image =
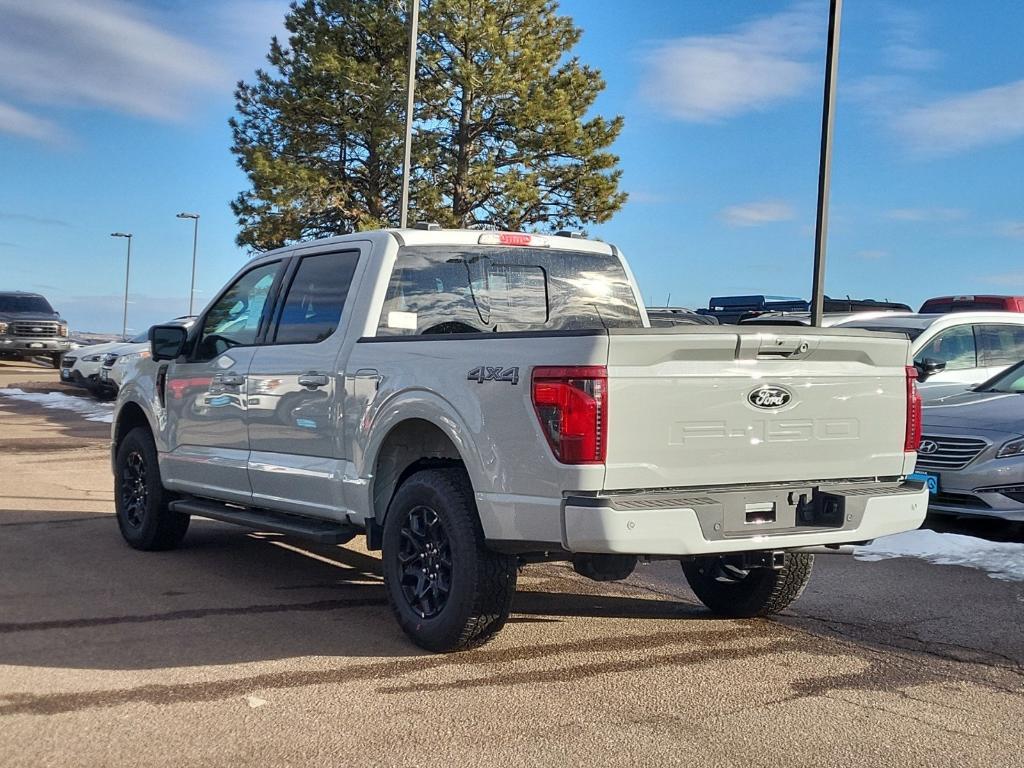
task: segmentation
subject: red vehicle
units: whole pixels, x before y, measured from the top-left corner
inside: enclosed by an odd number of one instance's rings
[[[942,314],[960,311],[997,311],[1024,312],[1024,297],[1020,296],[990,295],[960,295],[931,298],[924,302],[919,311],[920,314]]]

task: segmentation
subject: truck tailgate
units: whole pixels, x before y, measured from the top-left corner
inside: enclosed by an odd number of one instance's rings
[[[906,418],[906,369],[910,343],[903,337],[849,329],[761,328],[726,327],[614,330],[609,333],[606,490],[684,487],[895,476],[911,470],[914,454],[904,453]]]

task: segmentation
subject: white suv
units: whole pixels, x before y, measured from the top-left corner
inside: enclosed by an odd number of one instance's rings
[[[919,383],[922,396],[927,399],[949,392],[951,386],[958,385],[963,388],[986,380],[1024,359],[1024,313],[1000,312],[957,312],[941,315],[925,315],[906,313],[893,313],[870,319],[861,319],[840,323],[837,327],[859,328],[877,331],[905,333],[911,340],[911,349],[915,365],[926,372]]]

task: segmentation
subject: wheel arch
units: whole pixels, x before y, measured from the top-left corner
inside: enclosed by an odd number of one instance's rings
[[[412,417],[401,420],[390,426],[377,448],[372,461],[372,472],[369,492],[372,516],[378,524],[382,524],[388,507],[398,488],[404,480],[417,471],[434,467],[459,465],[465,467],[473,483],[472,473],[455,441],[448,431],[433,421],[420,417]]]
[[[133,401],[126,401],[118,410],[114,423],[112,436],[113,450],[114,455],[125,436],[133,429],[137,427],[146,427],[154,437],[156,433],[144,409],[137,403]]]

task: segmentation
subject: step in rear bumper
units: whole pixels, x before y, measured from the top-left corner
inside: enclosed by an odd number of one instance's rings
[[[853,543],[918,528],[923,522],[928,508],[928,489],[922,482],[909,481],[868,487],[819,489],[843,499],[842,525],[834,527],[817,527],[787,524],[783,509],[777,524],[744,526],[735,512],[757,502],[758,489],[720,493],[711,492],[592,497],[568,497],[562,509],[562,547],[570,552],[682,556]],[[763,498],[780,500],[778,488],[761,494]]]

